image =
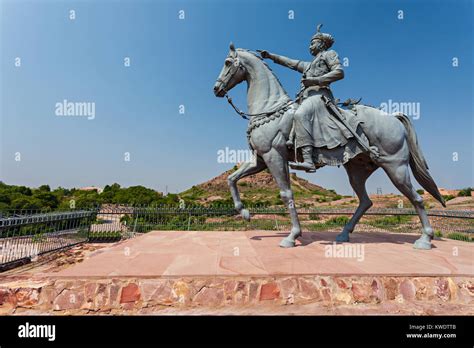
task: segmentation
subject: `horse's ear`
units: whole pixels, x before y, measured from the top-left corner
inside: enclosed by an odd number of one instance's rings
[[[236,50],[234,45],[231,41],[229,46],[230,50],[230,56],[235,58],[237,54],[236,55]]]

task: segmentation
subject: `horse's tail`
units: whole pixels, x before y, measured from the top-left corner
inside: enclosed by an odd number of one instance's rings
[[[407,139],[410,155],[409,163],[415,178],[421,186],[445,207],[446,207],[445,201],[443,197],[440,193],[436,184],[429,173],[428,166],[419,146],[415,130],[409,118],[403,114],[399,114],[395,116],[404,126],[407,132]]]

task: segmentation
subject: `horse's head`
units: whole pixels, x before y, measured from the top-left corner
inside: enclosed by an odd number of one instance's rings
[[[218,77],[214,86],[214,94],[218,97],[224,97],[225,93],[240,83],[245,80],[246,72],[245,68],[241,62],[238,55],[233,43],[231,43],[229,53],[224,62],[224,65]]]

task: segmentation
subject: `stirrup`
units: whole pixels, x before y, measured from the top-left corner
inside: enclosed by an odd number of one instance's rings
[[[304,170],[309,173],[313,173],[316,172],[316,168],[314,164],[310,167],[309,168],[304,166],[304,164],[311,165],[306,162],[290,162],[289,164],[292,169],[299,170]]]

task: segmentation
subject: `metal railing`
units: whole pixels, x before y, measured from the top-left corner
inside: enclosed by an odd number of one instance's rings
[[[0,271],[12,268],[20,264],[28,262],[36,257],[45,253],[69,247],[88,240],[89,229],[96,213],[91,210],[80,210],[82,211],[58,212],[26,211],[18,211],[2,212],[0,219]]]
[[[234,207],[224,206],[205,207],[201,206],[180,207],[176,206],[142,206],[104,205],[96,208],[66,212],[10,211],[0,213],[0,271],[44,253],[64,248],[83,242],[111,242],[133,237],[138,234],[155,230],[186,230],[205,231],[256,230],[289,230],[292,226],[287,212],[285,208],[249,207],[252,218],[249,222],[237,215]],[[420,233],[421,225],[414,209],[370,209],[364,216],[356,227],[355,232],[375,232]],[[469,241],[473,241],[474,225],[474,210],[427,210],[436,236]],[[354,208],[302,208],[298,210],[303,231],[325,231],[340,232],[354,212]]]
[[[97,231],[111,231],[127,233],[141,233],[156,230],[191,230],[202,231],[219,230],[223,231],[236,230],[286,230],[290,228],[290,220],[286,209],[282,208],[254,207],[249,208],[252,217],[249,223],[237,215],[233,207],[223,206],[213,207],[191,206],[184,208],[173,206],[139,207],[118,206],[99,209],[97,216],[96,224],[91,227],[91,236]],[[415,210],[411,209],[370,209],[361,220],[354,231],[359,232],[420,232],[421,226]],[[470,236],[474,231],[474,211],[466,210],[430,210],[428,214],[433,228],[438,236],[446,236],[458,233],[460,239],[470,240]],[[340,230],[347,223],[354,212],[355,208],[334,209],[306,208],[298,210],[303,230],[308,231],[319,231],[323,230],[334,231]]]

